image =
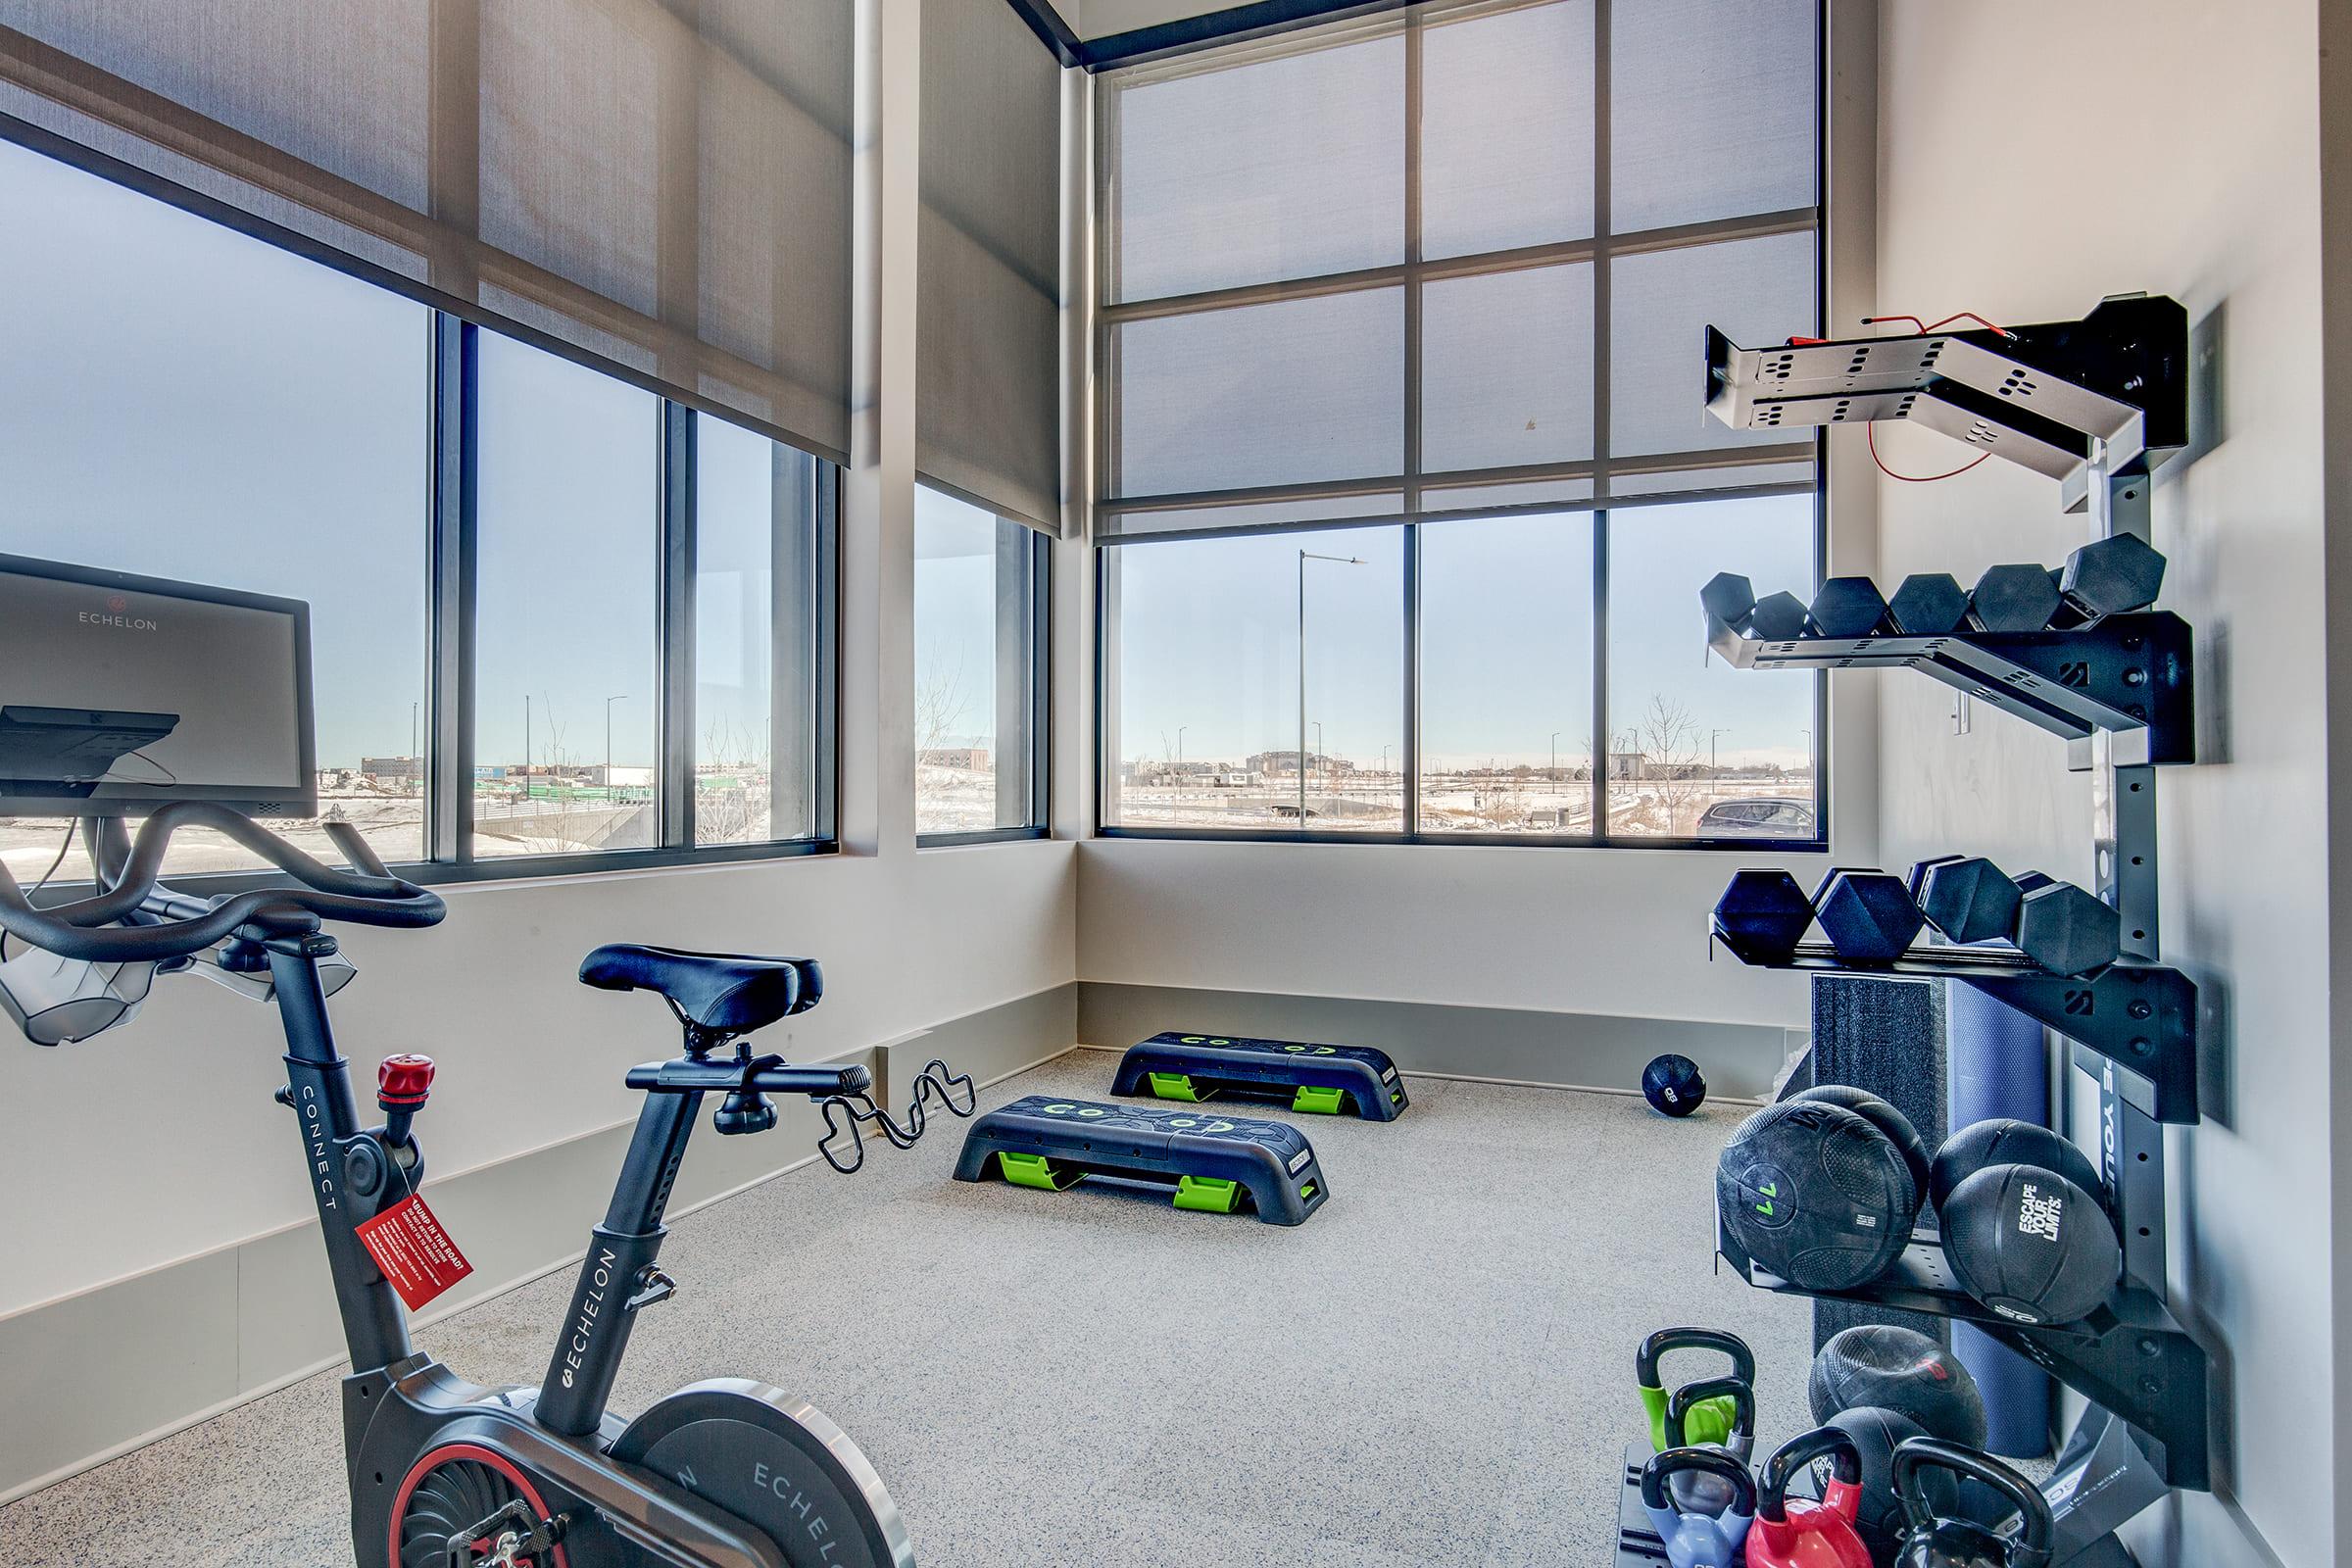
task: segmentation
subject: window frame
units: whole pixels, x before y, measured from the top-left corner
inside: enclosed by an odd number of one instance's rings
[[[916,834],[917,851],[1051,838],[1052,831],[1052,730],[1051,600],[1052,538],[1020,521],[986,510],[996,516],[1000,525],[1019,528],[1027,536],[1030,620],[1023,646],[1030,669],[1027,739],[1029,788],[1027,820],[1020,825]],[[935,485],[948,495],[961,495]]]
[[[1810,481],[1442,510],[1421,507],[1426,491],[1486,483],[1588,480],[1599,492],[1601,476],[1787,461],[1780,448],[1732,447],[1701,454],[1606,456],[1609,378],[1607,264],[1609,258],[1801,232],[1814,235],[1813,305],[1817,321],[1828,319],[1832,245],[1830,84],[1831,21],[1829,0],[1814,0],[1814,202],[1807,207],[1615,234],[1607,223],[1609,0],[1594,0],[1595,232],[1589,238],[1431,260],[1421,255],[1417,188],[1421,81],[1419,14],[1319,32],[1309,41],[1275,38],[1217,51],[1219,66],[1295,48],[1330,47],[1396,25],[1406,37],[1406,244],[1401,260],[1372,269],[1100,305],[1094,322],[1096,384],[1092,413],[1102,474],[1094,514],[1122,519],[1223,503],[1246,507],[1381,496],[1384,514],[1186,529],[1094,532],[1095,836],[1103,838],[1570,849],[1658,849],[1827,855],[1831,834],[1829,673],[1813,674],[1812,837],[1611,834],[1605,770],[1594,769],[1592,834],[1429,832],[1421,826],[1421,527],[1528,514],[1589,514],[1593,548],[1592,743],[1604,756],[1610,718],[1610,514],[1645,507],[1810,494],[1814,581],[1828,573],[1830,459],[1826,427],[1809,437]],[[1117,761],[1108,755],[1111,629],[1110,553],[1167,542],[1260,534],[1334,531],[1361,526],[1402,529],[1404,707],[1403,831],[1392,833],[1130,825],[1113,821]],[[1404,291],[1406,389],[1401,472],[1366,478],[1152,496],[1116,496],[1119,446],[1117,328],[1126,321],[1400,284]],[[1421,320],[1426,283],[1577,262],[1594,265],[1595,457],[1521,467],[1435,473],[1421,469]],[[1096,263],[1099,297],[1113,300],[1119,260],[1115,193],[1119,82],[1096,80],[1095,198],[1102,219]],[[1201,68],[1178,59],[1161,68],[1172,75]],[[1121,74],[1122,81],[1156,73],[1145,66]],[[1391,493],[1402,498],[1402,513],[1386,504]]]

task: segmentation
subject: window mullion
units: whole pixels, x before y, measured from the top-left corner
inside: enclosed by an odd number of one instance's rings
[[[1611,356],[1611,0],[1593,0],[1593,253],[1592,261],[1592,491],[1596,504],[1593,518],[1592,716],[1594,739],[1591,833],[1596,840],[1608,837],[1608,771],[1613,740],[1609,700],[1609,489]]]
[[[432,446],[429,584],[428,754],[431,760],[426,792],[425,857],[432,863],[463,864],[472,860],[472,784],[474,760],[476,539],[478,515],[478,329],[450,314],[435,312],[430,321],[433,337],[430,427]]]
[[[686,406],[664,399],[661,406],[661,444],[658,661],[661,690],[656,769],[660,844],[666,848],[692,848],[696,839],[694,818],[696,657],[696,416]]]

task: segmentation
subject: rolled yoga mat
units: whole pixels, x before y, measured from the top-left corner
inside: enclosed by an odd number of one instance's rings
[[[1947,1054],[1948,1124],[1954,1132],[1983,1120],[2007,1116],[2047,1126],[2050,1112],[2048,1054],[2042,1027],[2027,1015],[1964,983],[1948,983]],[[1998,1455],[2029,1458],[2043,1456],[2049,1449],[2052,1391],[2049,1378],[2037,1367],[1971,1324],[1952,1323],[1951,1348],[1975,1379],[1985,1402],[1988,1434],[1986,1448]]]
[[[1818,974],[1812,986],[1812,1083],[1845,1083],[1889,1101],[1911,1120],[1932,1152],[1944,1137],[1943,1034],[1942,981]],[[1944,1345],[1948,1319],[1838,1300],[1814,1301],[1815,1350],[1845,1328],[1869,1324],[1889,1324],[1910,1328]]]

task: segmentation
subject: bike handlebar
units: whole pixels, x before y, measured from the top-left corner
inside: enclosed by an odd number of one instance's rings
[[[392,875],[349,822],[325,823],[328,838],[361,869],[354,872],[331,867],[228,808],[205,802],[173,802],[159,808],[142,824],[119,872],[97,867],[100,891],[90,898],[46,907],[34,907],[5,865],[0,865],[0,931],[60,957],[96,962],[161,961],[199,953],[253,925],[274,934],[308,934],[327,920],[395,928],[422,928],[440,922],[446,906],[436,894]],[[201,825],[220,830],[303,885],[256,890],[214,901],[196,901],[158,887],[170,837],[181,825]],[[135,914],[159,923],[122,926]]]

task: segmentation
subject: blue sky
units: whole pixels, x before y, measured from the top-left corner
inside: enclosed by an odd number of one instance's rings
[[[1310,560],[1306,582],[1308,724],[1324,723],[1322,751],[1372,768],[1402,755],[1402,530],[1376,527],[1125,546],[1115,552],[1122,600],[1116,754],[1126,760],[1174,755],[1180,725],[1188,760],[1233,759],[1298,745],[1298,551],[1357,558],[1361,566]],[[1586,760],[1592,725],[1592,520],[1582,512],[1434,523],[1423,528],[1423,733],[1432,765],[1549,764],[1554,730],[1562,767]],[[1813,719],[1810,676],[1738,671],[1704,658],[1696,590],[1717,569],[1745,572],[1761,594],[1784,586],[1807,595],[1812,571],[1812,498],[1802,496],[1619,510],[1612,516],[1611,682],[1613,728],[1635,725],[1655,693],[1683,706],[1702,751],[1712,730],[1722,762],[1798,762]]]

